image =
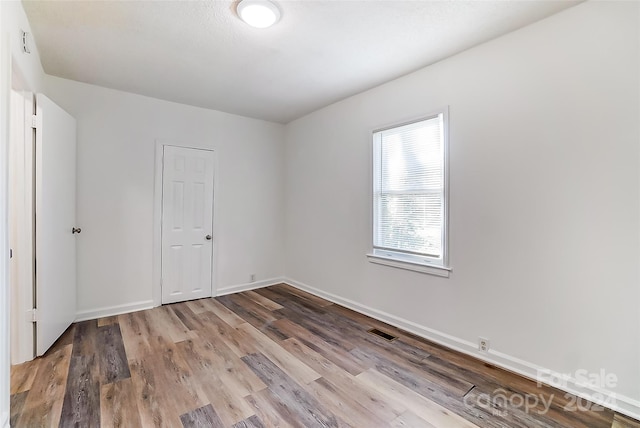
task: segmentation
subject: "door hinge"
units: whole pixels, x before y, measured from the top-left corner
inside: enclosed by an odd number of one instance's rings
[[[27,320],[28,322],[32,322],[34,323],[38,321],[38,312],[36,308],[34,308],[32,309],[27,311]]]
[[[34,114],[31,119],[31,127],[35,129],[38,127],[38,116]]]

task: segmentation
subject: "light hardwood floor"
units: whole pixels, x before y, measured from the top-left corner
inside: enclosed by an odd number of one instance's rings
[[[238,294],[169,305],[149,310],[74,324],[45,356],[11,369],[11,422],[15,427],[154,427],[408,427],[639,427],[635,423],[598,406],[589,411],[571,409],[574,397],[480,362],[294,288],[280,285]],[[398,337],[390,342],[368,332],[373,327]]]

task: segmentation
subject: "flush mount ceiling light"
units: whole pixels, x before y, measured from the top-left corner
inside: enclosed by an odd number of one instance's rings
[[[267,0],[241,0],[237,6],[237,12],[240,18],[249,25],[258,28],[266,28],[271,26],[277,22],[280,18],[280,12],[277,6],[273,3]]]

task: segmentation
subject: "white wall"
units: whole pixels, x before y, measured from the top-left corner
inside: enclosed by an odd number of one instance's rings
[[[19,79],[20,79],[19,85],[21,89],[27,89],[33,92],[41,92],[43,89],[44,77],[45,75],[41,63],[37,47],[32,37],[28,37],[31,54],[24,53],[22,49],[21,30],[31,34],[31,28],[25,13],[21,2],[17,0],[4,0],[0,2],[3,11],[2,26],[2,31],[7,33],[11,36],[10,45],[10,50],[12,58],[12,67],[20,73]],[[16,75],[11,77],[15,79]]]
[[[286,274],[297,284],[381,316],[467,352],[474,353],[478,336],[490,338],[493,352],[483,357],[534,376],[536,366],[573,374],[580,368],[597,373],[601,368],[618,376],[618,385],[613,390],[621,407],[640,415],[640,400],[639,153],[639,5],[634,2],[588,2],[421,70],[325,108],[286,126]],[[365,255],[370,249],[370,150],[372,129],[422,115],[446,105],[450,105],[450,261],[453,271],[449,279],[369,263]]]
[[[248,283],[252,272],[258,281],[281,277],[284,272],[283,125],[168,102],[53,77],[47,77],[47,95],[76,118],[78,127],[77,180],[77,216],[82,232],[78,237],[78,309],[80,317],[92,316],[105,309],[124,310],[152,302],[153,215],[155,142],[158,138],[215,149],[217,157],[216,188],[214,221],[218,234],[214,239],[216,258],[214,280],[219,291],[228,287]]]

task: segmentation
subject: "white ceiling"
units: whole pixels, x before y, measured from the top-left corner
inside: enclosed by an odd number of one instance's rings
[[[331,103],[426,66],[451,55],[541,19],[576,4],[571,1],[311,1],[277,1],[282,13],[281,22],[268,29],[253,29],[237,18],[234,1],[23,1],[45,71],[52,75],[172,101],[268,120],[285,123]]]

